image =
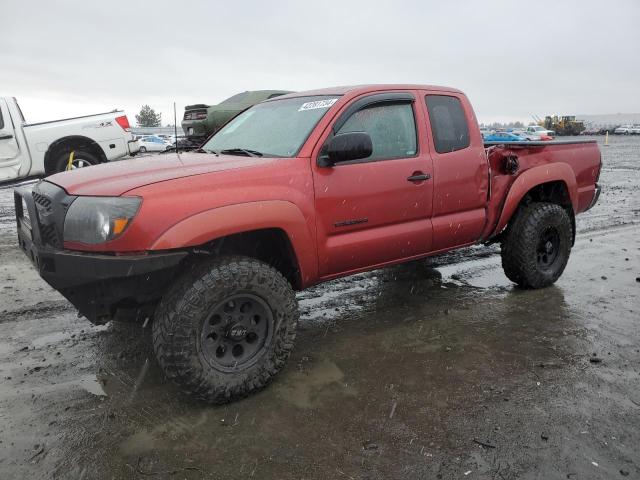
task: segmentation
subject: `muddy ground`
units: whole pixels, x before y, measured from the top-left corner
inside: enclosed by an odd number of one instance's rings
[[[91,479],[170,478],[181,479],[351,479],[478,478],[593,479],[640,478],[640,176],[640,137],[613,138],[609,147],[602,147],[605,167],[600,180],[605,190],[597,207],[578,218],[578,238],[565,274],[554,287],[537,291],[517,290],[502,274],[498,247],[479,247],[417,263],[372,272],[320,286],[299,295],[303,313],[297,345],[288,365],[269,388],[247,399],[222,407],[208,407],[185,397],[163,379],[149,347],[150,328],[137,324],[93,327],[39,278],[16,244],[11,189],[0,192],[0,479],[80,478]]]

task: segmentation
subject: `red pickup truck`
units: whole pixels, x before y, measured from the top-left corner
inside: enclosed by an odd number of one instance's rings
[[[157,358],[166,375],[188,392],[213,404],[233,400],[265,386],[284,364],[294,344],[298,314],[295,291],[335,278],[412,260],[479,243],[501,242],[503,267],[508,278],[524,288],[542,288],[556,281],[566,266],[575,236],[575,215],[592,207],[599,196],[600,153],[595,141],[484,143],[472,108],[464,93],[450,88],[416,85],[378,85],[334,88],[290,94],[260,103],[232,119],[197,151],[124,161],[52,175],[31,190],[17,189],[15,195],[19,243],[44,278],[95,324],[133,314],[138,318],[153,317],[153,341]]]

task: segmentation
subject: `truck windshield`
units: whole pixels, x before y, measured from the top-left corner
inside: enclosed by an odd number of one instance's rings
[[[308,96],[271,101],[256,105],[237,116],[212,137],[202,148],[206,151],[219,153],[242,154],[242,151],[258,153],[262,156],[273,157],[292,157],[296,155],[314,127],[334,103],[338,100],[338,96]]]

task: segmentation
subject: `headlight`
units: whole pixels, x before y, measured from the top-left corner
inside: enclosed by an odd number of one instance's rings
[[[67,212],[64,224],[64,240],[80,242],[88,244],[99,244],[116,238],[124,232],[130,222],[136,214],[141,204],[141,198],[137,197],[85,197],[81,196],[74,200]]]

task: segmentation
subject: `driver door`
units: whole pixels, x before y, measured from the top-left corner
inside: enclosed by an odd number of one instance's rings
[[[372,139],[373,153],[365,159],[347,161],[322,168],[315,160],[313,166],[320,275],[325,278],[372,267],[424,254],[431,249],[432,237],[431,219],[433,187],[430,179],[433,173],[432,161],[424,137],[423,121],[417,121],[422,111],[416,107],[414,93],[398,92],[360,97],[344,107],[322,145],[336,134],[357,131],[367,132]]]

